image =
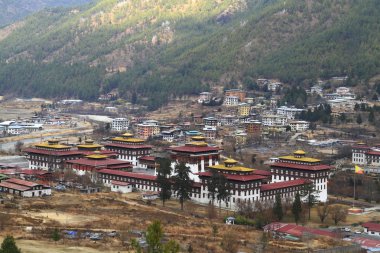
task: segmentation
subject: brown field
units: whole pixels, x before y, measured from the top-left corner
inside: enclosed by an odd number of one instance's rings
[[[261,232],[245,226],[229,226],[224,224],[222,218],[211,220],[205,217],[207,212],[206,208],[192,203],[187,203],[185,212],[179,211],[179,204],[171,199],[164,208],[158,200],[149,205],[139,200],[140,195],[136,193],[125,195],[113,193],[102,193],[87,195],[81,195],[77,193],[56,193],[52,197],[40,199],[16,199],[15,203],[2,205],[0,209],[0,225],[3,229],[0,236],[11,234],[16,238],[17,243],[24,253],[41,252],[41,249],[48,249],[48,252],[56,253],[65,252],[83,252],[87,253],[98,252],[128,252],[128,243],[133,236],[128,231],[135,230],[144,231],[153,220],[160,220],[163,224],[166,239],[174,239],[179,241],[184,252],[190,243],[195,252],[224,252],[219,245],[226,234],[233,235],[238,243],[241,250],[252,250],[253,245],[260,236]],[[63,239],[56,244],[50,239],[54,228],[82,231],[109,231],[116,230],[121,234],[119,238],[106,238],[96,243],[87,239]],[[213,238],[212,229],[213,224],[218,225],[218,234]],[[32,232],[25,232],[27,227],[32,228]],[[220,217],[227,215],[226,211],[222,211]],[[203,218],[194,218],[192,214],[196,214]],[[21,210],[14,207],[21,206]]]

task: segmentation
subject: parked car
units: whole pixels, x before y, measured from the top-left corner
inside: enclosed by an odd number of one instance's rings
[[[118,234],[116,231],[112,231],[108,233],[107,236],[111,237],[115,237],[119,235]]]
[[[351,229],[346,227],[345,229],[344,227],[344,231],[347,232],[351,232]]]
[[[102,234],[100,233],[92,233],[90,237],[88,238],[91,240],[98,241],[96,240],[101,240],[102,238]]]

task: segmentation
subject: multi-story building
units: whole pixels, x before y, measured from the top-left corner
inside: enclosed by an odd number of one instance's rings
[[[260,135],[261,133],[261,125],[262,125],[260,121],[255,120],[251,120],[244,123],[245,129],[247,133],[247,134],[254,135]]]
[[[190,178],[196,182],[199,182],[199,178],[196,174],[200,172],[204,172],[206,167],[218,164],[221,150],[219,147],[214,146],[210,146],[202,140],[200,141],[195,140],[192,142],[188,143],[183,146],[171,147],[170,150],[170,157],[172,161],[172,168],[174,168],[177,163],[183,162],[189,167],[191,171]]]
[[[145,121],[142,123],[141,124],[137,124],[137,133],[138,137],[143,139],[147,139],[152,136],[158,135],[160,132],[160,128],[158,122],[153,120],[148,120],[150,121]]]
[[[236,116],[230,115],[223,115],[222,117],[221,115],[220,122],[222,126],[229,126],[234,125],[238,122],[238,118],[234,117]]]
[[[359,143],[356,145],[352,146],[352,163],[358,165],[379,166],[380,166],[380,145],[377,145],[372,147],[368,146],[364,143]]]
[[[229,191],[230,196],[219,202],[215,197],[214,205],[235,210],[240,203],[250,203],[254,205],[255,201],[267,201],[274,203],[276,195],[280,195],[282,199],[294,198],[295,194],[304,190],[305,185],[311,184],[316,177],[289,179],[287,181],[275,182],[271,182],[272,178],[271,172],[262,170],[253,169],[238,165],[237,161],[230,158],[219,164],[215,161],[203,167],[202,159],[213,159],[219,156],[219,150],[203,149],[207,146],[193,145],[189,145],[181,147],[175,147],[171,154],[175,162],[185,162],[191,169],[191,177],[197,181],[193,183],[191,195],[191,200],[206,204],[212,203],[212,193],[208,190],[209,182],[215,174],[223,175],[226,180],[225,184]],[[106,169],[98,170],[98,177],[106,186],[111,187],[116,183],[121,182],[125,184],[131,184],[135,188],[144,191],[150,191],[159,192],[160,188],[156,180],[156,176],[140,173]],[[319,199],[323,199],[324,192],[322,191]],[[196,164],[195,168],[190,164]]]
[[[111,169],[116,170],[131,171],[133,166],[130,162],[122,160],[114,159],[110,158],[106,155],[102,154],[99,152],[74,160],[66,161],[65,165],[65,169],[73,170],[77,175],[82,175],[89,174],[91,178],[95,178],[98,170],[105,169]]]
[[[236,96],[226,96],[225,95],[223,104],[226,106],[237,106],[239,103],[239,98]]]
[[[290,120],[289,125],[291,129],[291,131],[300,132],[301,132],[305,131],[309,129],[310,123],[307,121],[291,121]]]
[[[240,89],[229,89],[231,90],[226,90],[225,93],[225,97],[230,96],[237,97],[239,102],[244,102],[246,97],[246,92]]]
[[[156,157],[154,156],[144,156],[139,158],[139,167],[143,169],[156,170],[157,168]]]
[[[286,126],[287,124],[288,119],[286,116],[278,115],[263,115],[262,118],[262,124],[265,126]]]
[[[185,137],[185,141],[188,142],[190,142],[193,138],[203,136],[203,133],[199,131],[195,130],[188,130],[190,131],[185,131],[184,133]]]
[[[206,126],[216,126],[214,127],[218,126],[218,119],[214,117],[205,117],[207,118],[203,118],[203,124]]]
[[[70,146],[60,144],[58,140],[51,139],[46,142],[38,144],[33,147],[27,148],[23,150],[27,155],[30,170],[31,169],[40,169],[52,171],[63,170],[65,161],[72,160],[80,158],[83,154],[83,152],[77,149],[74,149]]]
[[[210,92],[202,92],[199,94],[198,103],[200,103],[207,102],[211,100],[212,98],[212,93]]]
[[[111,127],[111,131],[122,132],[127,131],[129,127],[129,123],[130,123],[128,119],[126,118],[115,118],[113,119],[112,120]]]
[[[319,191],[319,200],[323,202],[327,201],[327,183],[329,174],[330,166],[322,164],[321,160],[309,157],[306,157],[306,153],[302,150],[298,150],[293,153],[293,155],[279,157],[279,160],[271,165],[272,182],[282,182],[292,180],[301,179],[305,179],[310,181],[314,184],[315,190]]]
[[[205,138],[208,140],[214,140],[216,138],[217,130],[215,126],[205,126],[202,130]]]
[[[238,106],[238,116],[248,116],[250,115],[250,111],[251,107],[249,104],[245,103],[240,103]]]
[[[245,145],[247,141],[247,133],[243,130],[239,129],[235,131],[234,136],[235,134],[236,145]]]
[[[118,159],[131,162],[134,167],[138,167],[138,158],[144,156],[150,155],[152,148],[150,145],[146,145],[144,140],[136,138],[133,138],[132,134],[127,133],[118,137],[112,138],[110,142],[105,143],[105,149],[114,152],[118,154]]]
[[[222,174],[227,179],[227,183],[230,189],[230,197],[220,203],[222,207],[236,209],[239,202],[250,203],[253,205],[255,201],[269,201],[274,202],[275,196],[279,193],[283,199],[290,197],[294,197],[296,192],[301,191],[304,186],[310,183],[310,181],[303,179],[292,180],[288,182],[284,182],[270,183],[271,177],[271,173],[267,171],[254,169],[241,166],[240,167],[234,159],[226,159],[223,164],[209,166],[207,171],[199,173],[197,174],[200,178],[201,188],[201,198],[194,200],[203,203],[211,203],[211,195],[208,189],[208,182],[212,177],[214,171]]]
[[[295,117],[296,115],[301,113],[301,112],[305,111],[304,109],[300,109],[293,107],[282,106],[278,108],[277,109],[277,115],[281,115],[287,117],[287,119],[295,119]]]
[[[282,84],[281,82],[270,82],[267,86],[269,91],[275,92],[279,89],[281,88]]]

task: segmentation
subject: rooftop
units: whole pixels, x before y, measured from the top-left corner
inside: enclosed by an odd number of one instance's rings
[[[125,143],[106,143],[105,146],[108,147],[116,147],[128,149],[152,149],[152,146],[148,145],[142,145],[144,144],[137,145]]]
[[[169,149],[173,151],[173,152],[192,153],[202,153],[219,152],[221,148],[208,146],[190,145],[186,145],[184,146],[172,147]]]
[[[135,138],[119,137],[116,137],[112,138],[112,141],[117,141],[129,143],[142,143],[145,141],[142,139]]]
[[[309,157],[299,157],[288,155],[290,156],[283,156],[278,158],[284,160],[297,161],[311,163],[316,163],[321,162],[321,160]]]
[[[149,175],[147,174],[131,172],[120,171],[116,170],[106,169],[101,169],[103,170],[99,170],[98,173],[103,174],[107,174],[121,176],[133,178],[140,179],[150,180],[154,181],[156,180],[156,176]]]
[[[311,171],[330,170],[331,168],[331,166],[327,165],[306,165],[290,163],[280,162],[276,162],[272,164],[271,167],[278,167],[295,169]]]
[[[367,228],[368,230],[373,231],[380,232],[380,225],[379,223],[371,222],[365,222],[367,223],[363,223],[362,226],[363,227]]]
[[[242,181],[242,182],[258,180],[266,179],[267,177],[259,175],[254,174],[252,173],[253,174],[241,175],[223,174],[228,180],[238,181]],[[201,172],[199,173],[196,174],[200,176],[211,177],[212,175],[212,173],[210,172]]]
[[[287,181],[261,185],[261,191],[266,191],[279,189],[291,187],[303,185],[310,183],[312,183],[311,182],[305,179],[297,179],[295,180]]]

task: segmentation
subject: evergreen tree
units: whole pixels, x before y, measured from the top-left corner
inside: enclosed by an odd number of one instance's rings
[[[228,181],[225,176],[221,173],[219,173],[219,175],[217,187],[217,199],[219,203],[219,208],[221,211],[221,205],[222,201],[224,201],[226,202],[230,195],[230,190],[229,186]]]
[[[208,191],[210,195],[211,199],[211,204],[214,205],[215,200],[217,193],[217,186],[218,178],[219,176],[217,171],[215,170],[211,170],[212,174],[210,178],[208,179],[207,183]]]
[[[307,206],[308,208],[308,218],[310,221],[311,213],[311,209],[318,201],[319,191],[315,189],[315,188],[314,184],[309,184],[305,185],[301,193],[302,197],[305,197]]]
[[[171,198],[171,184],[170,180],[171,170],[171,162],[169,159],[165,158],[159,158],[158,160],[159,166],[157,176],[157,182],[161,190],[160,194],[160,198],[162,201],[163,206],[165,206],[165,201]]]
[[[163,229],[160,221],[156,220],[148,227],[146,237],[146,241],[148,245],[148,252],[151,253],[158,253],[162,252],[162,245],[161,241],[163,237]]]
[[[356,120],[357,124],[361,125],[363,121],[362,120],[361,114],[359,114],[358,113],[357,118]]]
[[[293,213],[296,224],[298,224],[299,221],[301,216],[302,210],[302,206],[300,198],[300,195],[297,191],[292,207],[292,213]]]
[[[283,210],[282,205],[281,198],[280,194],[276,194],[275,199],[275,201],[273,209],[273,213],[278,220],[281,221],[283,217]]]
[[[21,253],[21,250],[18,248],[17,247],[14,239],[13,236],[6,236],[6,237],[3,241],[1,245],[0,253]]]
[[[186,166],[182,161],[181,163],[177,164],[175,168],[175,170],[176,176],[173,177],[174,181],[173,189],[179,199],[181,206],[181,210],[183,210],[183,207],[184,201],[189,200],[192,189],[192,182],[189,175],[190,173],[190,168]]]
[[[52,236],[52,239],[56,242],[60,240],[61,239],[60,234],[58,229],[56,229],[58,228],[54,229]]]
[[[374,111],[375,110],[371,109],[369,114],[368,117],[368,121],[372,124],[376,123],[375,122],[375,118]]]
[[[169,242],[164,245],[163,249],[163,253],[176,253],[180,252],[180,245],[174,240],[170,240]]]

